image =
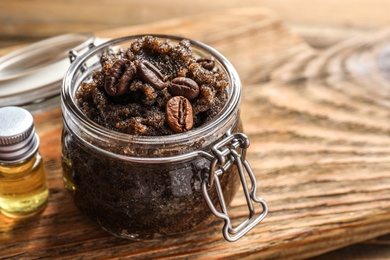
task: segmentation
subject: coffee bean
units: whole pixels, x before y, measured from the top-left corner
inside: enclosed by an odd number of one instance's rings
[[[137,76],[144,82],[149,84],[154,88],[158,90],[161,90],[167,86],[166,80],[167,80],[165,76],[159,71],[159,69],[149,62],[147,61],[142,61],[137,64]]]
[[[211,71],[214,67],[215,66],[215,62],[213,58],[211,57],[209,58],[201,58],[197,59],[197,62],[204,68]]]
[[[175,96],[168,101],[166,107],[166,117],[167,123],[172,130],[177,133],[185,132],[190,130],[193,126],[193,115],[192,106],[188,99],[184,97],[180,96]]]
[[[190,100],[196,98],[199,94],[199,87],[197,83],[193,80],[189,78],[183,77],[177,77],[171,81],[171,83],[168,87],[168,92],[174,96],[182,96]]]
[[[128,60],[120,59],[115,62],[112,67],[107,70],[105,77],[105,83],[104,87],[107,94],[111,96],[119,96],[127,93],[130,85],[134,78],[136,72],[136,68],[134,64]]]

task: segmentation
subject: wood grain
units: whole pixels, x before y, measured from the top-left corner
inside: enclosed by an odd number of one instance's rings
[[[162,2],[157,0],[141,1],[112,0],[108,2],[103,0],[65,1],[37,0],[32,1],[26,0],[0,0],[0,45],[4,46],[37,40],[41,38],[70,32],[93,31],[160,21],[165,19],[180,18],[211,11],[234,9],[245,7],[264,7],[274,11],[281,19],[312,44],[319,47],[327,46],[365,31],[388,25],[388,11],[390,7],[390,2],[385,0],[330,0],[326,1],[300,0],[291,1],[279,0],[237,0],[215,1],[200,0],[192,2],[168,0]]]
[[[327,253],[314,258],[317,260],[336,259],[352,260],[357,259],[390,259],[390,235],[386,235],[377,238],[371,239],[367,241],[354,245],[349,246],[344,248]]]
[[[8,259],[41,258],[82,259],[86,258],[189,259],[299,259],[311,257],[339,248],[379,236],[390,232],[390,179],[389,175],[390,159],[387,90],[389,64],[386,59],[390,44],[390,36],[387,30],[345,42],[323,51],[315,51],[280,22],[273,13],[263,9],[252,8],[246,9],[225,10],[183,19],[175,19],[160,23],[98,32],[100,37],[115,37],[142,32],[156,32],[182,35],[208,43],[226,55],[237,69],[244,84],[242,108],[242,117],[245,130],[251,141],[248,158],[257,176],[259,195],[268,201],[270,211],[265,220],[243,238],[234,244],[224,241],[221,234],[222,223],[217,219],[192,233],[172,239],[142,242],[133,242],[112,237],[100,229],[79,213],[63,186],[61,176],[60,153],[61,112],[59,108],[47,112],[34,115],[41,140],[41,152],[46,160],[51,195],[48,207],[42,214],[30,219],[19,221],[0,216],[0,257]],[[244,195],[238,194],[232,204],[231,212],[237,221],[246,215]]]

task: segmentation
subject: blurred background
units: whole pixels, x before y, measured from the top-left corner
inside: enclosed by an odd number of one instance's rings
[[[82,1],[72,0],[0,0],[0,47],[4,47],[31,42],[55,35],[72,32],[96,31],[125,26],[159,22],[160,20],[172,19],[211,11],[251,6],[260,6],[272,10],[278,17],[311,45],[317,48],[324,48],[345,38],[349,38],[366,31],[373,30],[388,25],[390,21],[389,11],[390,7],[390,1],[386,0],[296,0],[292,1],[280,0],[219,0],[215,1],[205,0],[188,1],[160,0],[141,1],[137,0],[86,0]]]

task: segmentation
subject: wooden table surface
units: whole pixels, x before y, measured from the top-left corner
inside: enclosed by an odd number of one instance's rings
[[[243,82],[242,118],[245,130],[251,141],[248,158],[258,179],[258,194],[268,202],[270,211],[265,220],[243,238],[232,244],[223,240],[221,233],[222,222],[215,218],[208,226],[175,239],[143,242],[134,242],[111,237],[79,213],[63,186],[60,161],[60,136],[62,125],[61,110],[57,108],[34,115],[38,133],[41,139],[40,151],[45,159],[51,195],[47,209],[36,217],[20,221],[0,216],[0,257],[5,259],[54,258],[72,259],[95,258],[122,258],[211,259],[215,258],[234,259],[298,259],[314,257],[321,259],[352,259],[357,256],[370,258],[390,256],[390,250],[376,245],[389,243],[390,223],[390,123],[389,119],[390,27],[346,40],[322,50],[315,50],[281,21],[275,13],[263,8],[244,8],[223,10],[153,23],[96,32],[99,37],[111,38],[140,33],[162,33],[180,35],[205,42],[223,53],[235,66]],[[232,204],[232,213],[236,220],[245,215],[245,201],[243,195],[237,195]]]

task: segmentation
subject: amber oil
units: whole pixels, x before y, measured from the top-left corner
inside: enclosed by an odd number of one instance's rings
[[[27,160],[11,164],[0,163],[0,209],[3,214],[10,217],[19,218],[28,217],[34,215],[44,209],[48,199],[49,193],[46,181],[46,177],[44,165],[41,155],[37,152],[36,155]]]
[[[0,108],[0,212],[7,216],[15,218],[22,218],[34,215],[44,209],[48,200],[49,194],[43,160],[38,150],[39,146],[39,137],[35,132],[34,121],[30,112],[20,107],[11,106]]]

